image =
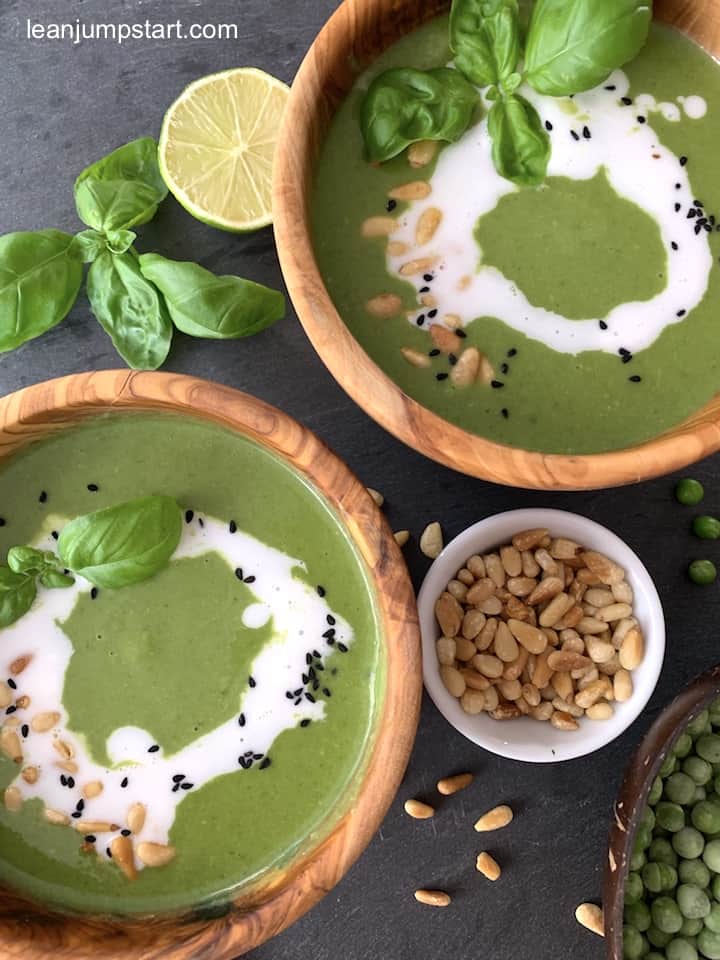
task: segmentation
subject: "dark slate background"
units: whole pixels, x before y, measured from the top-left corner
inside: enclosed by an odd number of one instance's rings
[[[508,508],[541,505],[573,509],[611,527],[642,555],[661,592],[668,620],[669,650],[660,684],[646,712],[624,736],[595,755],[564,764],[536,766],[494,758],[457,735],[426,700],[417,744],[401,791],[376,839],[344,881],[309,915],[252,955],[255,960],[358,960],[371,957],[406,960],[452,957],[458,960],[601,960],[604,945],[577,925],[572,912],[580,901],[599,898],[610,810],[625,764],[652,719],[687,680],[717,661],[718,590],[693,587],[682,575],[688,560],[702,554],[718,557],[720,550],[691,540],[688,530],[691,513],[673,503],[671,478],[625,490],[571,495],[512,491],[460,476],[421,457],[385,433],[348,399],[327,373],[291,310],[286,320],[262,336],[234,343],[191,340],[178,334],[166,368],[222,382],[268,400],[305,423],[331,445],[363,481],[385,492],[388,518],[395,529],[410,528],[416,535],[406,552],[417,585],[428,565],[417,549],[417,535],[428,521],[440,518],[448,539],[476,520]],[[307,47],[337,3],[331,0],[0,0],[0,232],[48,227],[78,230],[72,199],[72,180],[85,165],[133,137],[158,134],[165,109],[189,82],[202,75],[238,65],[257,65],[290,82]],[[142,229],[141,248],[179,259],[195,259],[215,271],[237,273],[274,286],[282,283],[270,230],[238,238],[196,223],[170,198],[152,224]],[[120,365],[113,349],[82,298],[61,326],[13,353],[0,356],[0,392],[6,393],[49,377]],[[152,20],[239,24],[239,41],[173,41],[85,42],[79,46],[25,39],[26,17],[43,23],[79,17],[87,22]],[[477,815],[498,802],[510,802],[517,815],[511,828],[490,838],[490,848],[504,868],[502,879],[492,886],[473,870],[480,842],[471,825]],[[443,801],[433,822],[413,822],[402,813],[402,802],[411,795],[437,801],[433,785],[438,777],[467,769],[477,774],[473,786],[455,799]],[[415,904],[411,893],[419,886],[446,888],[454,895],[452,908],[438,911]],[[711,460],[690,471],[707,486],[706,512],[720,511],[717,461]]]

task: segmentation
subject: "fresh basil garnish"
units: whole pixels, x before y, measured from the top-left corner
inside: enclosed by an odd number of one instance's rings
[[[519,185],[528,186],[540,184],[546,176],[550,153],[550,142],[536,109],[521,96],[511,95],[497,100],[491,108],[488,119],[488,127],[492,142],[493,161],[498,172],[507,179]]]
[[[182,526],[182,513],[176,501],[169,496],[160,495],[140,498],[77,518],[64,527],[58,541],[58,554],[64,566],[99,587],[118,588],[149,579],[166,565],[179,543]]]
[[[536,0],[529,27],[525,58],[526,80],[538,92],[555,96],[567,96],[593,88],[604,81],[610,73],[635,57],[646,41],[652,14],[652,3],[648,0]]]
[[[482,87],[499,84],[515,72],[521,53],[520,30],[517,0],[453,0],[450,17],[450,46],[455,58],[455,66],[467,79]]]
[[[85,169],[78,177],[75,184],[75,197],[78,215],[89,226],[97,230],[105,231],[126,229],[149,222],[154,216],[160,203],[166,198],[168,191],[160,173],[157,157],[157,144],[154,139],[146,137],[128,143]]]
[[[83,263],[92,263],[103,252],[107,249],[107,241],[104,234],[91,228],[89,228],[76,234],[73,240],[73,248],[81,259]]]
[[[233,339],[253,335],[268,327],[281,318],[285,312],[285,299],[281,293],[251,281],[232,276],[218,276],[194,263],[173,261],[155,254],[143,254],[139,259],[141,274],[159,289],[163,295],[172,321],[177,328],[191,336],[215,339]]]
[[[87,291],[93,313],[103,328],[110,336],[116,349],[132,369],[156,369],[165,361],[171,345],[172,327],[162,297],[154,285],[142,275],[136,255],[132,252],[113,254],[106,250],[91,264],[87,281]]]
[[[28,575],[16,573],[6,566],[0,566],[0,629],[9,626],[25,614],[30,608],[36,596],[36,588],[34,578]]]
[[[38,578],[40,583],[47,588],[66,588],[72,586],[75,582],[73,577],[63,573],[56,569],[49,569],[39,574]]]
[[[44,230],[37,232],[17,232],[0,237],[0,351],[11,350],[51,329],[65,318],[77,298],[82,281],[82,262],[74,248],[74,237],[57,230]]]
[[[46,565],[46,557],[43,552],[28,546],[16,546],[9,550],[7,558],[7,565],[14,573],[36,575],[44,569]]]
[[[427,71],[405,68],[386,70],[372,81],[361,105],[361,127],[369,161],[384,162],[399,154],[409,145],[420,140],[457,141],[469,126],[480,97],[476,90],[458,71],[443,67]]]

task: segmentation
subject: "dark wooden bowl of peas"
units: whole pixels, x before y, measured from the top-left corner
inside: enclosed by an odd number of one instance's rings
[[[694,679],[658,717],[628,765],[614,812],[604,884],[604,914],[608,958],[617,960],[720,960],[720,665]]]

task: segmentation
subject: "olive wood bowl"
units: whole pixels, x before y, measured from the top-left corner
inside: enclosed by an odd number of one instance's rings
[[[129,372],[125,370],[75,375],[31,386],[0,400],[0,462],[30,443],[96,415],[116,411],[165,411],[211,421],[249,438],[275,453],[318,489],[341,520],[362,557],[375,591],[385,653],[385,692],[365,766],[325,829],[307,841],[293,861],[223,907],[181,915],[126,918],[63,915],[0,888],[0,960],[161,960],[230,960],[276,935],[316,903],[342,878],[376,832],[404,773],[417,726],[422,683],[420,647],[415,598],[403,558],[389,528],[362,483],[313,433],[275,408],[238,391],[190,377],[171,374]]]
[[[585,489],[615,486],[641,481],[679,469],[720,449],[720,395],[684,422],[651,441],[617,451],[593,455],[562,455],[537,453],[489,441],[448,422],[405,394],[375,363],[353,337],[332,302],[319,271],[314,255],[309,222],[309,201],[318,153],[334,113],[350,90],[359,74],[395,41],[448,8],[448,0],[345,0],[325,25],[305,57],[292,87],[277,148],[274,184],[274,213],[275,235],[285,282],[298,315],[312,344],[336,380],[369,415],[408,446],[445,465],[472,476],[511,486],[541,489]],[[655,0],[655,16],[687,33],[712,53],[720,56],[720,0]]]
[[[615,806],[609,841],[608,858],[605,868],[603,890],[605,934],[608,960],[623,960],[623,920],[625,883],[636,832],[653,782],[667,754],[692,719],[720,694],[720,666],[716,666],[693,680],[663,711],[653,724],[628,764]]]

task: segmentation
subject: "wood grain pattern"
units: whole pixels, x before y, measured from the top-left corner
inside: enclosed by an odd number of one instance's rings
[[[608,857],[605,867],[603,899],[608,960],[623,960],[624,888],[636,833],[653,782],[667,754],[688,723],[720,694],[720,666],[716,666],[698,677],[682,690],[657,718],[628,764],[615,807],[610,833]]]
[[[106,918],[67,918],[0,889],[0,960],[206,960],[230,960],[274,936],[311,907],[341,879],[375,833],[399,785],[415,737],[421,694],[421,660],[415,599],[404,561],[388,526],[365,489],[345,465],[312,433],[277,409],[238,391],[189,377],[169,374],[110,371],[72,376],[32,386],[0,400],[0,462],[29,443],[100,413],[131,410],[162,411],[190,415],[223,425],[270,448],[304,476],[320,491],[345,524],[365,561],[375,589],[385,648],[386,688],[375,737],[363,775],[324,838],[307,845],[289,867],[270,876],[234,901],[223,915],[158,917],[119,921]]]
[[[315,162],[330,120],[357,77],[382,51],[413,28],[448,8],[444,0],[345,0],[322,30],[302,64],[292,88],[277,150],[274,189],[275,235],[284,276],[294,306],[311,342],[336,380],[361,407],[381,425],[405,443],[437,461],[469,475],[512,486],[555,490],[592,489],[632,483],[674,471],[720,449],[720,395],[682,424],[651,441],[615,452],[593,455],[548,455],[506,446],[483,439],[450,423],[409,397],[375,364],[352,336],[333,305],[317,268],[309,230],[308,201]],[[720,0],[657,0],[655,15],[683,30],[716,55],[720,55]]]

